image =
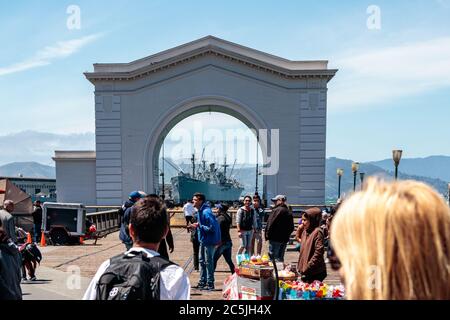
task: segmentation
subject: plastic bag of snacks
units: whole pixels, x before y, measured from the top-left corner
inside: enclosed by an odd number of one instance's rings
[[[223,288],[222,293],[222,297],[226,300],[239,300],[239,296],[238,287],[237,277],[238,277],[236,273],[234,273],[234,274],[225,279]]]

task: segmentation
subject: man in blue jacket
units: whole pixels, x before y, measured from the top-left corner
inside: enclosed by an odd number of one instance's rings
[[[131,249],[133,245],[133,242],[130,236],[128,227],[130,222],[131,212],[133,207],[136,202],[144,196],[143,192],[134,191],[129,194],[129,199],[124,203],[119,211],[119,215],[121,222],[119,236],[119,238],[125,246],[127,251]]]
[[[198,217],[198,222],[190,225],[190,228],[196,228],[198,233],[198,237],[200,244],[200,256],[199,260],[200,266],[200,277],[198,285],[194,288],[211,291],[215,289],[214,284],[214,260],[215,246],[219,243],[221,238],[220,227],[209,205],[205,204],[205,196],[201,193],[195,193],[193,197],[193,205],[198,211],[197,215]]]

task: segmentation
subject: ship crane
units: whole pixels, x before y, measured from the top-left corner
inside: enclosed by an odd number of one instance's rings
[[[183,174],[185,174],[181,167],[179,166],[170,159],[166,158],[164,158],[164,161],[169,164],[169,165],[180,173]]]
[[[232,167],[230,174],[230,178],[229,176],[230,180],[236,163],[237,161],[237,159],[235,159],[235,160]]]

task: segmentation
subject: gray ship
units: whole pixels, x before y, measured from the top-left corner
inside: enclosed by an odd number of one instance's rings
[[[197,192],[205,194],[206,199],[210,201],[222,201],[231,202],[238,201],[244,189],[242,185],[235,179],[231,178],[231,172],[229,177],[227,177],[227,169],[226,158],[223,166],[222,164],[223,170],[219,170],[214,163],[209,164],[209,167],[206,166],[206,161],[202,161],[202,164],[196,172],[195,157],[194,154],[191,159],[192,165],[192,173],[184,173],[183,171],[179,171],[177,176],[171,178],[173,200],[177,203],[183,203],[192,198],[193,194]]]

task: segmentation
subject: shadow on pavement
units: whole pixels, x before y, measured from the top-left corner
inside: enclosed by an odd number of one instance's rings
[[[32,281],[30,280],[22,281],[21,284],[43,284],[48,283],[53,281],[54,280],[42,279],[37,279],[39,280]]]

